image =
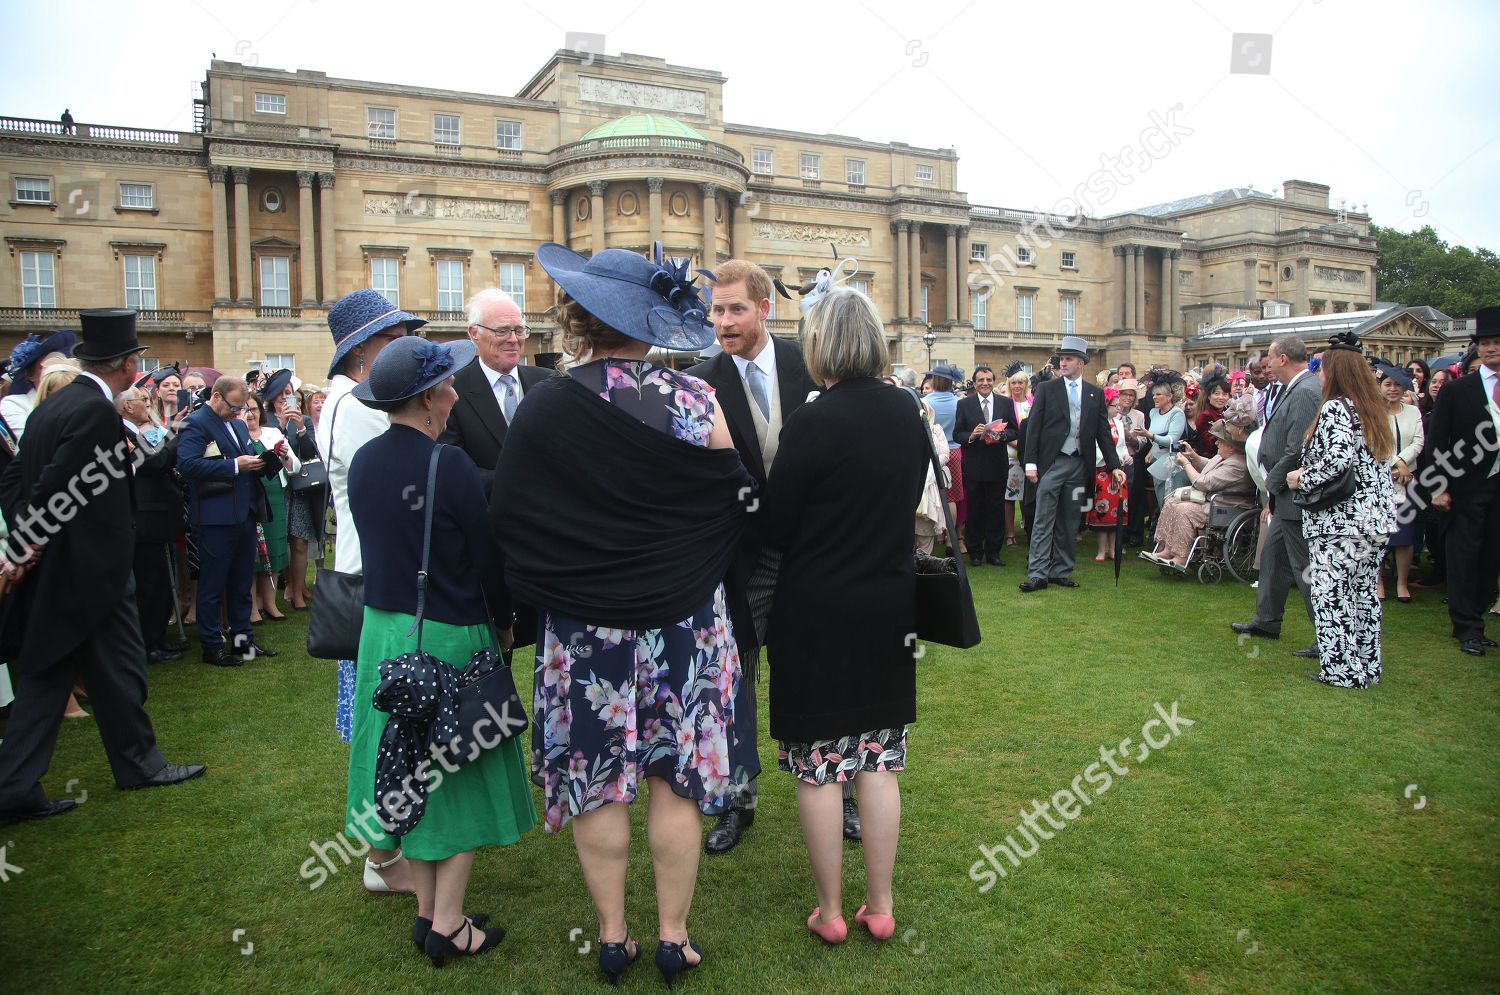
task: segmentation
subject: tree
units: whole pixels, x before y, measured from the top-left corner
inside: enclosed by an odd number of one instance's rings
[[[1500,256],[1487,249],[1472,250],[1464,246],[1449,247],[1430,225],[1408,233],[1371,224],[1378,245],[1377,284],[1379,298],[1409,306],[1430,305],[1455,318],[1470,318],[1478,308],[1500,303]]]

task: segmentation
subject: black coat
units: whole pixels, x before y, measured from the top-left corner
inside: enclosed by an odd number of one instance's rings
[[[729,354],[722,353],[687,370],[688,374],[706,381],[715,389],[718,402],[728,423],[733,443],[747,469],[758,485],[764,485],[767,477],[744,384],[733,359]],[[772,336],[771,343],[774,350],[778,392],[784,429],[791,417],[805,402],[810,392],[819,389],[808,373],[799,346]]]
[[[980,482],[1005,482],[1009,471],[1008,443],[1016,441],[1020,436],[1013,401],[997,392],[991,392],[991,420],[1003,420],[1007,425],[1003,442],[986,443],[982,436],[976,441],[969,441],[973,429],[984,422],[980,399],[976,393],[959,400],[955,415],[954,440],[960,442],[963,450],[963,478]]]
[[[20,452],[0,477],[0,500],[12,531],[13,547],[25,541],[24,528],[34,509],[56,530],[46,542],[38,563],[16,591],[5,626],[4,641],[9,661],[19,673],[37,673],[77,648],[85,638],[108,621],[130,579],[135,551],[131,483],[131,458],[123,424],[112,401],[92,378],[80,377],[49,396],[30,416]],[[39,524],[31,526],[31,535],[39,540],[49,532]]]
[[[132,432],[129,437],[137,448],[135,474],[133,480],[136,532],[137,541],[144,543],[173,543],[184,534],[185,526],[183,511],[184,493],[175,470],[180,435],[173,433],[154,451],[150,451],[140,436]]]
[[[799,742],[853,735],[912,722],[916,718],[913,532],[915,512],[930,461],[930,435],[906,393],[872,378],[839,383],[787,420],[761,509],[765,541],[784,551],[769,623],[770,731],[778,739]]]
[[[1058,377],[1037,385],[1034,395],[1032,407],[1027,419],[1023,462],[1027,465],[1036,465],[1039,478],[1045,474],[1060,453],[1070,427],[1069,401],[1065,378]],[[1102,388],[1081,378],[1079,452],[1091,468],[1096,450],[1101,451],[1109,470],[1121,468],[1120,460],[1111,436],[1107,407]]]
[[[1426,439],[1420,461],[1422,468],[1420,478],[1431,494],[1441,493],[1440,481],[1444,484],[1456,507],[1462,507],[1484,483],[1496,458],[1495,439],[1481,372],[1477,371],[1444,385],[1428,421]],[[1447,454],[1446,461],[1451,471],[1434,458],[1439,452]]]
[[[458,447],[467,453],[478,469],[486,498],[491,494],[495,467],[498,463],[508,426],[501,409],[480,362],[476,360],[458,372],[454,378],[454,386],[459,396],[450,414],[447,426],[437,442]],[[554,371],[531,365],[518,365],[514,371],[521,384],[523,403],[527,392],[553,375]]]

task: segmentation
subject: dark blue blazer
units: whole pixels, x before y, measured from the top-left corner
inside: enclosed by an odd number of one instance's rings
[[[239,454],[251,454],[251,444],[246,425],[236,417],[225,423],[208,405],[203,405],[185,419],[180,434],[177,465],[179,473],[189,483],[190,517],[195,525],[218,526],[239,525],[256,515],[263,494],[258,473],[236,473],[234,461]],[[231,483],[228,493],[201,494],[202,484],[215,481]],[[210,443],[217,443],[220,456],[205,456]]]

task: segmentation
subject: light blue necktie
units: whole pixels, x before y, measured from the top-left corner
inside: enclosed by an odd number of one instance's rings
[[[770,403],[766,381],[766,375],[760,367],[752,362],[748,365],[747,377],[751,392],[765,419],[769,422],[770,414]]]
[[[1073,379],[1067,379],[1070,396],[1070,419],[1069,434],[1065,441],[1063,450],[1065,455],[1072,455],[1078,451],[1078,447],[1074,441],[1074,435],[1075,427],[1081,431],[1081,412],[1078,392],[1079,382]]]
[[[502,402],[502,409],[507,424],[512,421],[519,402],[516,387],[516,382],[513,376],[509,374],[503,374],[497,379],[504,387],[504,394]]]

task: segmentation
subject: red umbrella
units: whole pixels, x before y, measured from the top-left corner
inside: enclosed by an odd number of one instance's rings
[[[222,375],[217,369],[206,367],[192,367],[184,372],[189,373],[197,374],[202,377],[205,383],[210,386]]]

